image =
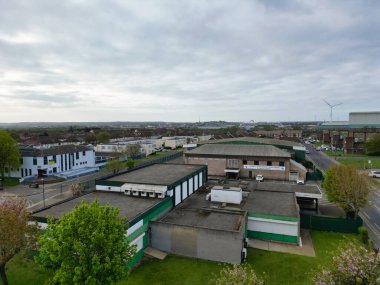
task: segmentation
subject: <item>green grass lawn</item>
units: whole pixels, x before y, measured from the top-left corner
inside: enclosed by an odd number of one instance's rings
[[[347,155],[343,153],[345,152],[341,150],[338,151],[327,150],[323,151],[326,154],[330,156],[345,156]]]
[[[179,151],[180,150],[173,150],[169,151],[161,152],[157,152],[155,153],[150,155],[143,158],[134,160],[136,166],[139,163],[149,160],[153,159],[166,155],[172,154]]]
[[[311,257],[282,253],[272,252],[249,248],[248,253],[248,263],[252,265],[258,274],[267,273],[267,285],[302,285],[311,284],[311,271],[318,269],[319,265],[330,263],[332,253],[336,248],[339,243],[349,241],[357,241],[357,235],[321,232],[314,231],[311,233],[317,256]],[[132,272],[128,278],[117,283],[119,285],[138,285],[147,284],[151,285],[168,284],[187,284],[191,285],[202,284],[209,284],[210,280],[217,274],[223,265],[219,263],[174,256],[168,256],[164,261],[152,260],[145,261],[137,268]],[[40,270],[32,261],[24,259],[20,256],[16,256],[7,266],[7,271],[10,283],[14,285],[29,284],[27,285],[42,284],[47,279],[49,275]]]
[[[250,249],[248,263],[252,265],[258,273],[264,272],[268,275],[267,285],[310,285],[312,272],[317,269],[321,265],[326,265],[330,264],[331,258],[333,252],[341,242],[352,241],[357,241],[357,235],[321,232],[315,231],[311,233],[315,250],[316,250],[316,257],[311,257],[275,252],[271,252],[255,249]]]
[[[343,164],[351,165],[359,169],[380,169],[380,159],[373,157],[375,158],[367,158],[367,157],[362,159],[360,158],[337,158],[337,162],[338,161]],[[372,163],[372,168],[370,164],[369,163],[368,165],[368,160],[371,160]]]

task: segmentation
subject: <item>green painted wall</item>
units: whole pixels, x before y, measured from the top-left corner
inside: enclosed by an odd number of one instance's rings
[[[298,240],[297,236],[281,235],[282,234],[266,233],[264,232],[250,231],[248,229],[247,233],[249,238],[261,239],[266,240],[277,241],[289,243],[298,244]]]
[[[116,181],[104,180],[96,180],[95,183],[95,185],[107,186],[111,186],[118,187],[122,186],[125,182]]]
[[[126,237],[126,240],[132,241],[145,232],[143,239],[143,247],[127,265],[130,268],[136,265],[141,259],[143,255],[144,249],[148,247],[149,243],[149,231],[148,233],[149,226],[149,222],[158,218],[162,214],[171,209],[173,204],[173,197],[166,199],[142,215],[135,219],[128,225],[131,226],[143,219],[143,225],[138,229],[130,235]]]

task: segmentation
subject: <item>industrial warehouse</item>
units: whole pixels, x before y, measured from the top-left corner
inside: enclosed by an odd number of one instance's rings
[[[260,183],[253,180],[224,180],[223,184],[219,180],[208,181],[208,171],[206,165],[163,163],[145,167],[108,178],[96,181],[96,191],[56,205],[33,214],[44,228],[48,216],[58,219],[64,214],[70,211],[83,200],[90,203],[96,199],[102,204],[120,208],[120,215],[126,217],[129,227],[126,238],[137,247],[137,254],[128,266],[133,266],[140,261],[146,249],[150,247],[169,253],[202,259],[236,264],[244,261],[247,256],[248,238],[260,239],[287,243],[297,245],[301,245],[299,207],[297,202],[300,197],[312,201],[322,196],[317,185],[308,186],[270,182]]]
[[[127,239],[137,247],[137,253],[130,266],[134,265],[142,258],[144,249],[148,247],[149,243],[149,227],[150,221],[158,218],[187,198],[191,194],[199,189],[205,183],[207,178],[205,166],[186,165],[176,164],[157,164],[133,171],[104,180],[98,180],[96,184],[96,191],[78,198],[62,203],[41,211],[34,213],[33,216],[39,222],[42,227],[46,226],[47,216],[58,219],[64,214],[72,210],[84,200],[89,203],[97,199],[100,205],[104,205],[108,204],[114,207],[120,208],[120,215],[126,217],[129,227],[127,234]]]
[[[256,145],[234,144],[206,144],[194,149],[184,152],[184,159],[186,164],[203,164],[208,166],[208,171],[209,175],[222,176],[226,176],[229,178],[253,178],[258,175],[262,175],[266,178],[276,180],[295,181],[299,178],[306,179],[307,169],[301,164],[292,159],[290,153],[280,149],[271,145]]]

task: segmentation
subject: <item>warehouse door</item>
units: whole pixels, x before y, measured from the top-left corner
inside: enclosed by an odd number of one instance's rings
[[[175,189],[175,206],[179,204],[181,201],[181,187],[179,184]]]
[[[193,178],[190,178],[189,181],[189,195],[191,195],[194,191]]]
[[[298,172],[296,171],[290,171],[289,174],[289,181],[296,181],[298,177]]]
[[[188,194],[187,183],[187,181],[186,181],[182,183],[182,198],[183,200],[187,198]]]

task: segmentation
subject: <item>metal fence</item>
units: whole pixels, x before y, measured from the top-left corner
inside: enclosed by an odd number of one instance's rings
[[[301,224],[301,228],[312,229],[310,230],[327,231],[343,233],[358,233],[358,227],[363,226],[363,221],[359,216],[355,219],[349,219],[332,217],[315,215],[301,214],[300,217]]]
[[[322,181],[324,180],[324,176],[322,172],[310,161],[305,161],[303,164],[306,168],[315,170],[313,171],[315,172],[307,172],[306,180],[312,180],[317,181],[322,180]]]
[[[157,163],[162,163],[167,162],[174,159],[182,156],[183,155],[183,151],[180,151],[166,155],[153,159],[147,160],[136,164],[136,165],[130,170],[135,169],[133,170],[141,168]]]
[[[93,180],[90,180],[79,183],[81,188],[84,190],[91,189],[91,188],[95,188],[95,179],[91,179]]]

